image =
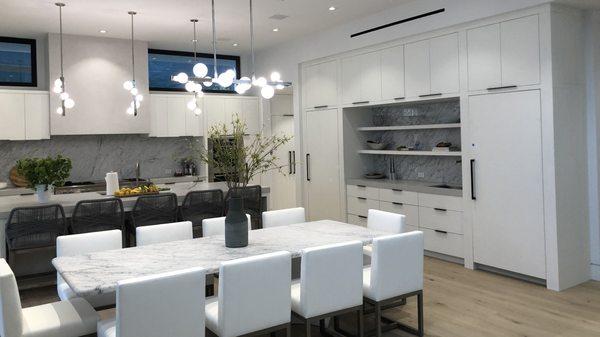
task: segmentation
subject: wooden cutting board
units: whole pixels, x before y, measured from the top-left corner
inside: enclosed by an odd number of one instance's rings
[[[27,187],[29,184],[28,180],[24,177],[18,174],[16,167],[14,167],[10,170],[9,177],[9,178],[13,185],[17,187]]]

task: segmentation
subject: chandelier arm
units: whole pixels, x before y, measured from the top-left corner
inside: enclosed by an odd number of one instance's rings
[[[213,49],[213,54],[214,70],[213,79],[216,79],[218,75],[217,68],[217,60],[216,33],[216,29],[215,8],[215,0],[211,0],[212,6],[212,21]]]
[[[253,0],[249,0],[250,18],[250,29],[251,49],[252,70],[251,77],[252,80],[255,76],[255,60],[254,39],[254,35],[253,14]]]

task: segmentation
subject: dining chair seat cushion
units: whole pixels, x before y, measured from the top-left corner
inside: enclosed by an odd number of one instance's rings
[[[57,292],[61,301],[63,301],[78,297],[76,294],[70,287],[67,283],[63,281],[63,282],[57,284]]]
[[[77,337],[89,335],[94,333],[99,316],[94,309],[88,302],[81,298],[76,298],[66,301],[61,301],[22,309],[23,317],[23,337]]]
[[[218,296],[214,296],[206,298],[205,315],[206,323],[206,327],[213,332],[218,331],[219,311],[218,300]]]
[[[374,295],[372,291],[371,284],[371,268],[370,266],[363,268],[363,293],[364,297],[370,298],[374,298]]]
[[[301,207],[285,209],[263,212],[262,215],[263,228],[268,228],[288,225],[301,223],[305,223],[305,209]]]
[[[295,312],[299,312],[300,308],[300,296],[301,292],[300,279],[297,279],[292,281],[291,290],[291,302],[292,310]]]
[[[164,224],[143,226],[136,228],[136,245],[141,246],[167,242],[193,239],[193,227],[191,221],[185,221],[183,222],[170,223]]]
[[[367,228],[374,230],[382,231],[397,234],[404,232],[406,218],[405,215],[399,214],[378,210],[372,209],[368,210]]]
[[[97,324],[97,337],[116,337],[116,319],[114,316],[113,318],[109,318],[104,320],[99,321]]]

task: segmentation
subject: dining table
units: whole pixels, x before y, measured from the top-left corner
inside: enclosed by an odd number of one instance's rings
[[[295,257],[300,257],[303,249],[352,241],[360,241],[365,245],[371,244],[374,238],[391,234],[389,233],[331,220],[322,220],[249,231],[249,245],[241,248],[226,248],[224,235],[220,235],[113,250],[96,252],[87,254],[57,257],[52,260],[53,265],[57,271],[78,296],[85,297],[115,292],[119,281],[191,268],[205,268],[208,274],[217,274],[222,262],[280,251],[288,251]]]

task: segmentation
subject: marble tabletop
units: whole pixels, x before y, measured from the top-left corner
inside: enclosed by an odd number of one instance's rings
[[[372,238],[390,234],[385,232],[371,230],[366,228],[329,220],[323,220],[285,226],[249,231],[249,246],[242,248],[225,248],[223,235],[179,241],[73,256],[55,258],[51,261],[56,269],[78,296],[88,296],[116,292],[116,283],[121,280],[196,267],[206,268],[208,273],[217,273],[221,262],[251,256],[280,251],[289,251],[295,257],[299,256],[302,249],[318,246],[358,240],[366,244],[372,243]]]

